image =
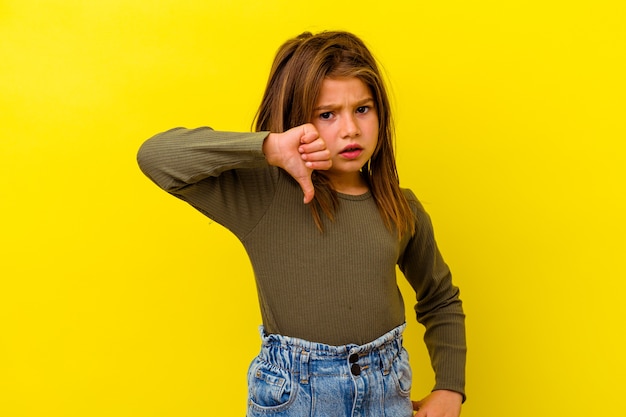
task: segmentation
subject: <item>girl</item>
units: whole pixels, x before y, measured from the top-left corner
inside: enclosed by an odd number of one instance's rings
[[[190,130],[180,127],[155,136],[142,145],[138,157],[141,170],[160,187],[185,201],[235,234],[245,247],[254,269],[263,323],[261,352],[248,368],[248,417],[261,416],[396,416],[438,417],[458,417],[464,396],[465,337],[464,316],[458,291],[437,247],[428,215],[410,190],[400,188],[392,146],[393,130],[388,97],[374,58],[360,39],[347,32],[325,32],[313,35],[308,32],[286,42],[277,52],[258,114],[255,133],[217,132],[207,127]],[[426,327],[425,338],[437,379],[433,392],[420,402],[410,402],[411,374],[407,353],[401,343],[405,325],[404,304],[396,282],[396,264],[416,292],[416,317]]]

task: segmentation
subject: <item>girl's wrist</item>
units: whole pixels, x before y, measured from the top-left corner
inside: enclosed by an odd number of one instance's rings
[[[272,165],[276,165],[275,150],[275,145],[274,145],[276,138],[276,134],[270,132],[265,139],[262,146],[262,151],[268,164]]]

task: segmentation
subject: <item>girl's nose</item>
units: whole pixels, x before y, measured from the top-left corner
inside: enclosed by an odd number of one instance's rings
[[[360,129],[354,115],[349,115],[342,118],[341,131],[340,133],[342,138],[348,138],[355,137],[360,135]]]

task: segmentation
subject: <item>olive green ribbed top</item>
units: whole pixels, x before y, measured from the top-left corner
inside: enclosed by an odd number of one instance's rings
[[[142,171],[162,189],[184,200],[235,234],[245,247],[254,271],[263,323],[265,331],[332,345],[365,344],[405,322],[404,303],[396,282],[396,264],[416,292],[416,318],[427,328],[424,337],[436,376],[436,389],[447,389],[464,393],[465,343],[464,316],[458,290],[452,283],[451,274],[436,245],[430,219],[412,192],[404,189],[417,221],[416,233],[399,240],[396,233],[386,228],[371,194],[355,195],[338,194],[340,202],[334,222],[325,219],[323,234],[316,226],[309,207],[302,203],[302,191],[296,182],[282,170],[267,164],[261,147],[268,132],[245,133],[220,132],[205,127],[191,130],[178,128],[157,135],[145,142],[139,150],[138,161]]]

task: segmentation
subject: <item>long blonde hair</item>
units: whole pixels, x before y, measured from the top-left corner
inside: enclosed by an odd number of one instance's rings
[[[255,118],[257,131],[283,132],[291,128],[310,122],[322,83],[325,78],[356,77],[365,83],[372,92],[379,120],[379,136],[377,146],[371,158],[363,168],[362,173],[369,186],[383,220],[390,230],[395,229],[400,236],[414,232],[415,226],[414,218],[408,203],[400,188],[393,147],[394,130],[389,101],[382,77],[374,58],[361,39],[351,33],[339,31],[328,31],[314,35],[307,32],[285,42],[279,49],[274,60],[263,98]],[[314,219],[319,229],[323,230],[320,212],[332,220],[339,203],[336,193],[322,171],[314,171],[312,178],[315,189],[315,197],[310,205]]]

